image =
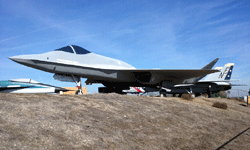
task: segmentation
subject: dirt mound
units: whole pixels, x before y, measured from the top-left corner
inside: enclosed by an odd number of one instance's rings
[[[133,96],[113,94],[99,94],[75,96],[38,94],[10,94],[0,93],[0,149],[215,149],[219,147],[236,136],[243,131],[250,127],[250,108],[244,107],[242,102],[224,99],[220,99],[196,98],[191,101],[184,100],[180,98],[165,98],[153,97]],[[237,138],[225,145],[225,149],[246,149],[250,147],[249,139],[250,137],[250,131],[247,130]],[[212,107],[213,102],[222,102],[227,103],[228,108],[225,110]]]

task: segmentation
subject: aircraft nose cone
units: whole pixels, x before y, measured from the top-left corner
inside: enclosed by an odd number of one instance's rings
[[[18,63],[20,63],[24,61],[24,59],[19,57],[20,56],[11,56],[13,57],[8,57],[9,59]]]
[[[8,57],[10,60],[15,61],[16,57],[15,59],[15,56],[11,57]]]
[[[20,56],[15,56],[9,57],[9,59],[20,64],[28,66],[26,65],[32,65],[33,63],[31,60],[24,55],[18,55]]]

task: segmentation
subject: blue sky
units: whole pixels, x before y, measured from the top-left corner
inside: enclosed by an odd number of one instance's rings
[[[235,63],[232,78],[243,80],[234,84],[248,84],[248,86],[240,87],[236,87],[246,90],[250,89],[250,2],[246,0],[228,1],[230,0],[220,1],[216,0],[202,1],[190,1],[186,0],[180,1],[155,0],[111,1],[79,1],[75,0],[65,1],[55,1],[46,0],[42,1],[24,0],[0,0],[0,26],[1,30],[0,39],[0,80],[14,79],[19,78],[31,78],[40,82],[61,86],[75,86],[75,84],[53,80],[53,74],[41,71],[18,64],[8,59],[7,57],[24,54],[37,54],[46,52],[69,45],[78,45],[92,52],[124,61],[137,68],[152,69],[152,68],[171,69],[199,69],[217,57],[220,59],[215,66],[223,66],[227,63]],[[87,86],[89,91],[97,91],[98,85]]]

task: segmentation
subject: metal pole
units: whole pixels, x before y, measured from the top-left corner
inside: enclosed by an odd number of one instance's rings
[[[250,100],[250,96],[247,96],[247,107],[249,107]]]
[[[239,98],[239,88],[238,90],[238,100]]]

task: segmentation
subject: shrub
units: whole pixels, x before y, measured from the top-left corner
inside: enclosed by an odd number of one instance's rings
[[[211,106],[222,109],[227,109],[228,107],[226,103],[218,102],[216,102]]]
[[[190,94],[182,94],[181,98],[187,100],[191,101],[195,98]]]
[[[215,97],[227,98],[227,93],[225,91],[221,91],[219,92],[214,94],[214,98]]]

